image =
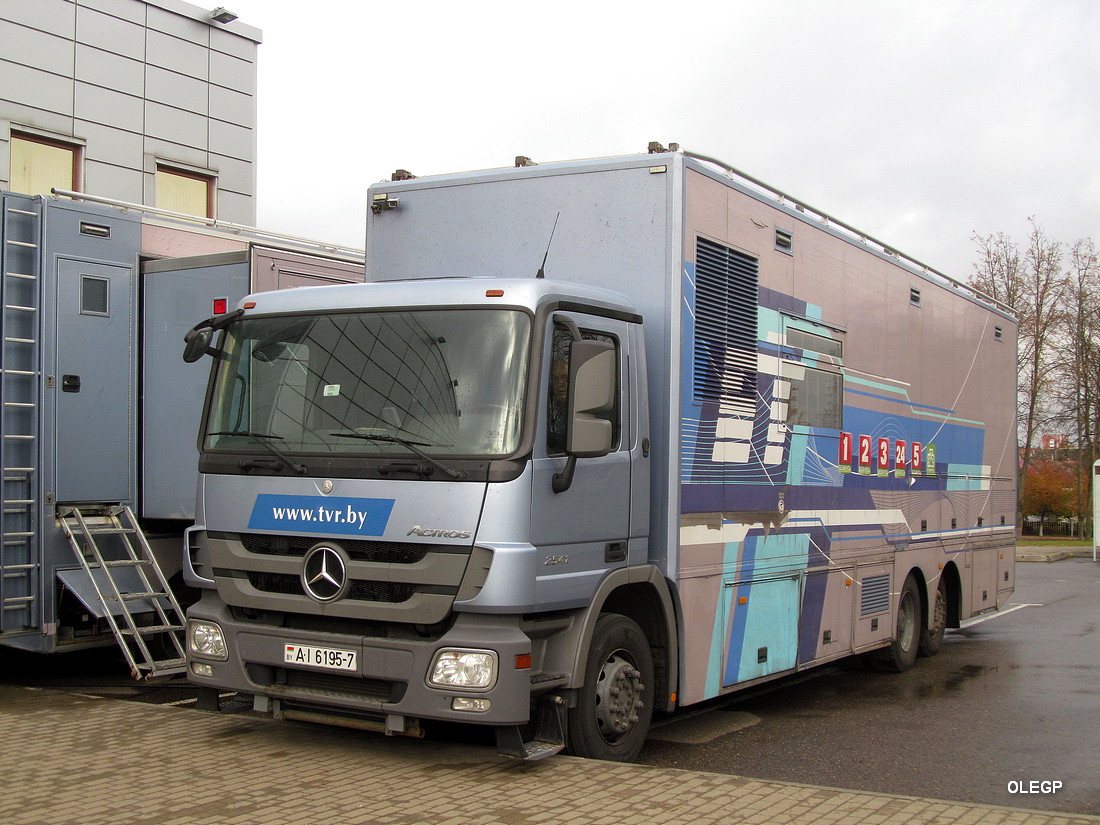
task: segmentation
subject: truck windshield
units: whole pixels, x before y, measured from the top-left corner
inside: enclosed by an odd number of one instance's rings
[[[210,451],[256,451],[259,439],[282,453],[409,454],[409,443],[424,454],[499,458],[513,453],[519,446],[527,374],[530,326],[528,315],[514,310],[441,309],[409,311],[366,311],[246,318],[230,325],[219,369],[203,446]]]

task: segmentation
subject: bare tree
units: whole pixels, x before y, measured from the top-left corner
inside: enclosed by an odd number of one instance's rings
[[[980,255],[969,284],[1012,308],[1019,322],[1018,360],[1019,364],[1017,421],[1023,452],[1019,476],[1019,495],[1023,496],[1033,447],[1051,402],[1054,379],[1051,367],[1055,360],[1054,346],[1059,320],[1064,313],[1065,280],[1061,271],[1063,245],[1049,237],[1033,218],[1028,218],[1031,225],[1026,247],[1022,250],[1006,233],[972,236]]]
[[[1069,271],[1066,277],[1065,308],[1058,337],[1061,354],[1057,366],[1058,380],[1057,407],[1061,412],[1059,420],[1075,433],[1081,471],[1077,474],[1076,513],[1080,524],[1088,523],[1091,510],[1088,501],[1090,474],[1100,440],[1100,268],[1098,264],[1096,247],[1091,239],[1083,239],[1076,242],[1069,251]]]

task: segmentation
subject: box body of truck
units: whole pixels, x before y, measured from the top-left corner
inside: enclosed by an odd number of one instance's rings
[[[205,635],[217,626],[221,648],[191,650],[196,682],[256,693],[260,705],[308,717],[409,733],[423,718],[478,722],[506,730],[537,721],[545,739],[569,738],[576,753],[630,759],[653,710],[669,710],[846,656],[867,652],[886,669],[905,669],[919,653],[934,654],[945,627],[1003,604],[1013,590],[1015,488],[1015,323],[1004,308],[752,180],[677,151],[648,155],[402,180],[371,187],[366,285],[310,291],[301,313],[516,310],[530,325],[498,340],[523,365],[522,402],[504,419],[516,436],[484,461],[438,452],[422,434],[418,449],[447,464],[445,473],[404,450],[407,468],[378,473],[376,457],[316,459],[290,451],[303,473],[280,468],[259,479],[232,469],[238,454],[207,439],[193,580],[207,589],[189,615]],[[448,398],[457,429],[485,411],[466,396],[479,379],[462,359],[500,359],[487,324],[479,356],[469,343],[426,345],[445,367],[430,396]],[[596,361],[601,348],[615,353],[613,393],[587,407],[572,396],[585,379],[555,372],[578,359],[582,340]],[[309,588],[328,549],[364,581],[359,595],[321,599]],[[436,674],[464,650],[492,652],[493,684],[471,690]],[[303,421],[349,391],[347,383],[329,378],[300,384]],[[361,437],[412,438],[408,404],[391,417],[382,405]],[[256,299],[241,318],[290,317],[295,309],[273,299]],[[305,373],[308,347],[325,349],[315,334],[280,348]],[[588,452],[579,431],[607,429],[611,447]],[[569,423],[559,432],[558,383],[568,380]],[[360,509],[377,519],[368,531],[347,527]],[[427,363],[429,352],[393,356],[394,364]],[[408,590],[382,596],[381,582],[402,582]],[[452,340],[434,331],[425,341]]]

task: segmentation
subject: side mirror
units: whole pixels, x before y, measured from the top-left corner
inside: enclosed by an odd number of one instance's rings
[[[195,363],[209,352],[214,330],[208,326],[190,330],[185,336],[185,346],[183,354],[183,360],[188,363]]]
[[[244,313],[244,309],[237,309],[232,312],[222,315],[212,317],[198,323],[184,335],[185,347],[183,354],[183,360],[188,363],[194,363],[207,354],[218,356],[220,351],[211,348],[214,332],[227,326]]]
[[[581,340],[578,335],[571,345],[567,419],[566,424],[566,451],[568,458],[565,468],[552,477],[552,488],[555,493],[563,493],[571,487],[578,458],[592,458],[606,455],[611,451],[614,433],[611,422],[600,415],[613,409],[616,393],[617,363],[614,345],[609,342],[594,340]]]
[[[569,417],[567,425],[566,452],[571,455],[588,458],[607,455],[612,448],[613,431],[611,422],[598,416],[611,410],[615,400],[616,363],[614,347],[610,342],[591,340],[573,341],[570,359]]]

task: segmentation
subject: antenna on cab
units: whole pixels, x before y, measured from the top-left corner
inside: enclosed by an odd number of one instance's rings
[[[556,216],[544,255],[542,262],[535,276],[537,279],[541,279],[545,278],[544,268],[560,216],[560,210]]]

